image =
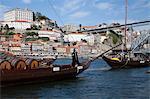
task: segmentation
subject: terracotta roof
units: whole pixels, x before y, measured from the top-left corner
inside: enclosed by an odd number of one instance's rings
[[[21,47],[21,45],[19,44],[12,44],[11,47]]]

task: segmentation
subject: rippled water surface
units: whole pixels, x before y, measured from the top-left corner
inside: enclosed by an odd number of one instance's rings
[[[102,60],[96,60],[96,61],[92,63],[89,69],[85,71],[81,74],[75,79],[60,81],[50,82],[39,84],[27,85],[17,86],[2,88],[1,91],[1,99],[150,99],[150,74],[147,74],[146,71],[150,70],[150,68],[149,67],[143,68],[125,69],[119,70],[108,70],[111,68]],[[64,60],[60,59],[62,60],[58,60],[54,63],[67,63],[71,61],[69,60]]]

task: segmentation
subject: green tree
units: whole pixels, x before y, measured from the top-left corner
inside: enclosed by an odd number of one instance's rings
[[[40,25],[36,28],[38,28],[39,31],[42,27]]]
[[[0,27],[0,32],[2,32],[3,28],[3,26]]]
[[[40,37],[39,39],[43,40],[44,41],[49,41],[49,38],[47,37]]]
[[[39,12],[36,12],[35,16],[35,20],[39,20],[37,21],[41,20],[46,19],[44,20],[48,19],[49,21],[49,18],[43,15]]]
[[[35,19],[39,21],[40,20],[39,17],[43,15],[39,12],[36,12],[35,17]]]
[[[122,36],[121,35],[117,35],[119,34],[112,30],[107,31],[109,32],[108,35],[111,39],[112,37],[112,40],[113,44],[117,44],[118,42],[122,42]]]
[[[4,27],[4,32],[6,35],[9,31],[9,27],[7,23]]]
[[[4,27],[4,30],[6,30],[6,34],[9,30],[9,27],[7,23]]]
[[[32,30],[38,30],[38,29],[37,25],[34,25],[34,23],[31,27]]]
[[[25,38],[25,41],[35,41],[39,39],[36,38]]]
[[[44,20],[48,19],[49,21],[49,18],[45,16],[40,16],[39,19],[41,20],[45,19]]]
[[[6,35],[14,35],[16,33],[12,32],[6,32]]]
[[[33,13],[33,21],[37,20],[36,19],[36,16],[34,12]]]
[[[35,36],[33,35],[38,36],[38,33],[34,32],[26,32],[26,34],[25,32],[26,36]]]

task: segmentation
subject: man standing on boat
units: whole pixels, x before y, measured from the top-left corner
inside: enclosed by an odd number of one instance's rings
[[[72,54],[72,66],[79,65],[79,62],[77,53],[75,49],[75,47]]]

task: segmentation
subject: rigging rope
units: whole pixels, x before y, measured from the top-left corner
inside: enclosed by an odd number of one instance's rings
[[[124,65],[123,64],[120,68],[126,67],[129,62],[130,58],[128,56],[128,58]],[[121,59],[121,61],[122,61],[122,60]]]
[[[61,18],[61,17],[57,12],[54,6],[53,7],[54,3],[55,2],[51,2],[53,1],[48,0],[48,2],[50,5],[55,14],[58,18],[62,24],[63,26],[64,24],[64,23],[62,19]]]

